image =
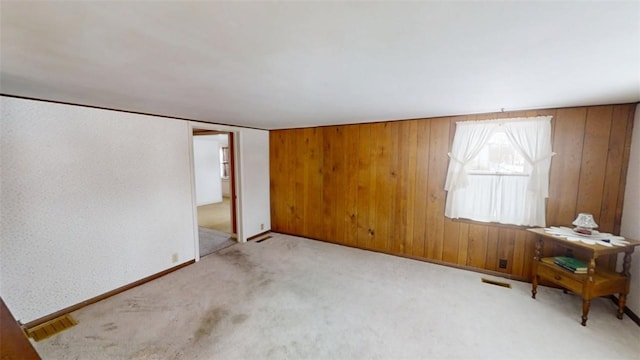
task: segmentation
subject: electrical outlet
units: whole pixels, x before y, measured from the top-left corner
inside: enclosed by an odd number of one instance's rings
[[[499,268],[506,269],[507,267],[507,259],[500,259],[499,262]]]
[[[177,253],[173,253],[171,259],[172,259],[172,263],[174,263],[178,262],[178,255]]]
[[[264,230],[264,225],[262,222],[260,225],[260,230]]]

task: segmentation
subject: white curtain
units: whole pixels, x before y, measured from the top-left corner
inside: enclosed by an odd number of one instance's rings
[[[530,118],[518,118],[468,122],[458,122],[454,138],[445,188],[448,192],[445,207],[445,215],[450,218],[468,218],[480,221],[487,221],[530,226],[545,226],[545,200],[548,196],[549,169],[552,155],[550,116]],[[486,175],[473,176],[471,185],[465,167],[479,152],[500,125],[514,146],[521,152],[527,163],[528,177],[516,176]]]
[[[469,186],[456,190],[455,204],[456,213],[462,217],[484,222],[493,222],[509,224],[520,224],[525,215],[523,203],[524,203],[527,191],[528,176],[509,176],[468,174],[469,180]]]
[[[545,226],[545,200],[548,196],[549,175],[551,159],[553,155],[551,144],[551,116],[546,117],[538,117],[532,120],[507,122],[503,124],[505,132],[514,145],[518,148],[525,159],[531,168],[525,200],[523,225]]]
[[[487,142],[499,123],[492,121],[471,121],[467,122],[460,122],[456,123],[456,131],[453,142],[451,152],[448,154],[450,159],[445,186],[445,191],[454,191],[460,188],[465,188],[468,184],[468,179],[465,167],[480,151]]]

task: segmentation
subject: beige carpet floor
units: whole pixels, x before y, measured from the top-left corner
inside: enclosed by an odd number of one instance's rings
[[[77,326],[34,345],[44,359],[638,359],[640,352],[640,327],[625,317],[622,321],[615,318],[615,307],[609,299],[594,299],[587,328],[580,325],[581,299],[557,289],[540,287],[536,301],[530,297],[530,284],[511,281],[512,289],[481,283],[482,274],[280,234],[272,234],[272,238],[259,243],[236,244],[204,258],[195,264],[72,313],[79,322]]]
[[[230,246],[235,244],[238,242],[228,233],[202,227],[198,227],[199,237],[199,253],[201,257],[205,256]]]
[[[223,202],[211,204],[197,207],[198,217],[198,224],[199,226],[228,233],[231,233],[231,218],[230,199],[227,197],[223,197]]]

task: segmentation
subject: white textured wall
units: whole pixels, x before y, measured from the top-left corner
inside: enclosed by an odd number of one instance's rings
[[[270,215],[270,191],[269,168],[269,132],[260,130],[243,129],[239,138],[241,152],[240,157],[240,186],[241,190],[242,232],[243,241],[252,236],[270,229],[271,224]]]
[[[221,145],[218,141],[218,135],[212,135],[208,136],[193,136],[194,165],[195,179],[196,201],[197,206],[222,202],[222,187],[220,163],[220,149]]]
[[[631,151],[627,176],[622,220],[621,227],[621,235],[636,240],[640,240],[640,105],[637,105],[635,115],[634,128],[632,136]],[[631,276],[631,287],[627,305],[635,314],[640,315],[640,247],[636,247],[635,251],[632,257]]]
[[[2,97],[0,152],[1,177],[0,200],[0,294],[18,320],[28,322],[43,316],[172,267],[172,254],[177,252],[180,264],[194,258],[193,210],[190,177],[188,122],[105,110]]]

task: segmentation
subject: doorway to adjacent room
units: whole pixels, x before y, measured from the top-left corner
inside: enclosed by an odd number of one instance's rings
[[[234,168],[233,133],[211,130],[193,129],[193,146],[195,183],[200,257],[204,256],[234,244],[236,240]]]

